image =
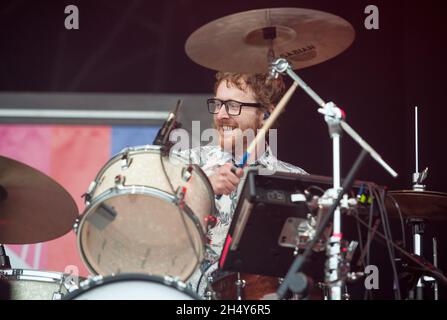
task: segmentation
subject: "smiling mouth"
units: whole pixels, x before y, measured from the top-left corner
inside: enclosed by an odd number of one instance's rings
[[[225,126],[221,126],[221,129],[225,132],[229,132],[233,131],[236,127],[224,125]]]

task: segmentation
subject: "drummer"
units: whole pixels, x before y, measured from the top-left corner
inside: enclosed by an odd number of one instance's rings
[[[204,261],[187,282],[199,295],[203,295],[207,286],[207,279],[210,274],[217,269],[218,263],[223,246],[238,199],[238,187],[243,176],[243,170],[239,168],[233,174],[232,170],[232,161],[237,163],[243,156],[244,150],[247,146],[247,139],[243,138],[243,133],[251,129],[256,133],[268,117],[285,92],[285,84],[281,78],[274,80],[267,80],[267,74],[239,74],[223,72],[217,72],[214,90],[214,98],[207,100],[208,109],[214,116],[214,125],[218,132],[219,145],[199,147],[181,152],[182,156],[188,157],[190,162],[200,165],[208,176],[216,196],[217,224],[207,233],[208,241]],[[299,173],[305,174],[305,170],[279,160],[272,153],[270,146],[266,143],[265,151],[257,157],[256,156],[248,162],[250,166],[254,166],[272,171]],[[237,141],[243,141],[244,148],[236,148]]]

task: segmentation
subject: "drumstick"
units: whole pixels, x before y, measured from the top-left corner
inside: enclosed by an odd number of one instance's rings
[[[264,138],[266,133],[271,127],[285,107],[289,101],[292,95],[297,88],[299,83],[294,82],[281,99],[271,114],[262,127],[258,132],[255,138],[251,143],[244,154],[239,164],[235,165],[231,168],[231,172],[236,175],[236,170],[245,166],[251,153],[255,150],[256,145]],[[217,199],[220,199],[222,195],[216,195]]]
[[[297,88],[299,83],[294,82],[290,87],[285,94],[281,99],[269,117],[264,124],[259,130],[254,140],[250,144],[237,167],[244,167],[246,164],[251,153],[255,150],[256,146],[260,141],[264,139],[266,133],[277,119],[282,111],[284,110],[286,105],[289,101],[292,95]]]

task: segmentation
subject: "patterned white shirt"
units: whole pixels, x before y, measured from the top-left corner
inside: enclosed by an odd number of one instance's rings
[[[236,190],[229,195],[224,195],[219,197],[215,196],[215,203],[217,211],[217,221],[216,225],[208,230],[207,236],[209,240],[206,245],[205,256],[203,261],[200,266],[188,280],[187,283],[192,290],[203,297],[207,284],[208,276],[217,269],[220,256],[231,222],[233,215],[237,205],[239,195],[242,189],[244,177],[243,177]],[[218,167],[232,162],[232,155],[224,151],[218,146],[205,146],[187,150],[176,153],[186,161],[200,166],[207,176],[211,176]],[[303,169],[281,161],[276,158],[272,153],[270,147],[267,147],[265,153],[249,166],[266,169],[270,171],[289,172],[294,173],[307,174]]]

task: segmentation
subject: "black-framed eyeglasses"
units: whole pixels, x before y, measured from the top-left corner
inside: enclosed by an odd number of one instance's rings
[[[260,107],[263,105],[260,103],[249,103],[241,102],[233,100],[228,100],[224,101],[219,99],[213,98],[209,99],[207,99],[207,103],[209,112],[212,114],[218,114],[222,106],[225,105],[226,111],[228,115],[232,115],[235,116],[240,115],[242,107],[246,106],[249,107]]]

